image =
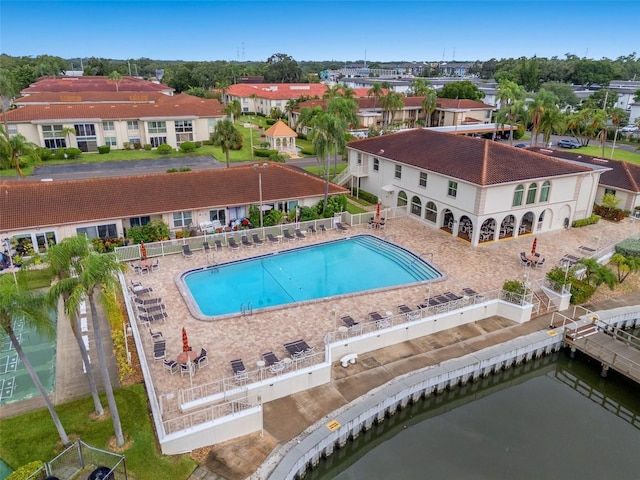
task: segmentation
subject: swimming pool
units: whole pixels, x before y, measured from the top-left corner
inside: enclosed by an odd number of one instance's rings
[[[347,238],[264,255],[230,263],[191,270],[180,276],[180,288],[193,315],[197,318],[208,319],[240,313],[244,310],[262,310],[291,304],[335,297],[371,290],[388,288],[432,281],[443,276],[435,267],[411,252],[396,245],[370,235],[360,235]]]

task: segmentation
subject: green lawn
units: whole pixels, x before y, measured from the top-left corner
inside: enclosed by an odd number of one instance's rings
[[[605,147],[603,156],[601,146],[587,146],[575,150],[571,150],[571,152],[577,152],[596,157],[610,159],[612,149]],[[620,149],[616,147],[613,157],[614,160],[620,160],[632,163],[640,164],[640,151],[636,152],[629,152],[629,151]]]
[[[310,166],[308,167],[304,167],[304,170],[309,172],[315,175],[319,175],[323,172],[323,168],[319,166]],[[347,163],[345,162],[340,162],[337,166],[336,171],[336,175],[340,173],[347,168]],[[332,163],[331,168],[331,172],[330,177],[333,177],[334,167]]]
[[[127,471],[131,478],[138,480],[152,480],[168,478],[178,480],[187,479],[198,465],[186,455],[163,456],[159,449],[148,409],[147,396],[143,385],[139,384],[118,389],[115,393],[124,434],[133,441],[130,447],[125,452]],[[0,457],[14,469],[35,460],[50,461],[62,450],[55,427],[47,410],[43,409],[33,412],[0,420]],[[72,440],[80,438],[86,443],[97,448],[107,450],[108,439],[113,435],[113,425],[110,417],[105,420],[95,421],[88,416],[93,410],[93,402],[90,396],[83,399],[56,406],[56,410],[67,433]],[[101,395],[103,405],[107,405],[106,399]]]

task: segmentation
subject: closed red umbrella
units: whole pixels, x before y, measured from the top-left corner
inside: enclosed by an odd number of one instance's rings
[[[379,201],[378,200],[376,211],[376,218],[380,219],[380,211],[381,205]]]
[[[140,246],[141,256],[142,260],[145,260],[147,257],[146,252],[146,248],[143,242],[142,244],[141,242]]]
[[[189,346],[188,339],[186,331],[186,330],[183,326],[182,331],[182,336],[183,348],[183,352],[187,352],[191,350],[191,347]]]
[[[534,238],[534,240],[532,246],[531,254],[535,256],[537,244],[537,238]]]

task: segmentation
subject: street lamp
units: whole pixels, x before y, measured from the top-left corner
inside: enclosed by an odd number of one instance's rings
[[[266,169],[268,165],[266,162],[261,165],[257,164],[252,165],[257,172],[258,170],[259,184],[259,204],[260,224],[260,228],[264,227],[263,226],[263,206],[262,183],[261,176],[262,174],[261,169]]]

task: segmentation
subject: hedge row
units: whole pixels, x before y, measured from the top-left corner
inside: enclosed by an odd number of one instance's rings
[[[599,215],[593,214],[593,215],[585,219],[580,219],[573,222],[572,226],[575,227],[583,227],[589,225],[598,223],[601,217]]]
[[[360,198],[372,204],[376,204],[378,202],[378,198],[377,196],[363,190],[360,190],[354,187],[352,190],[352,196]]]

